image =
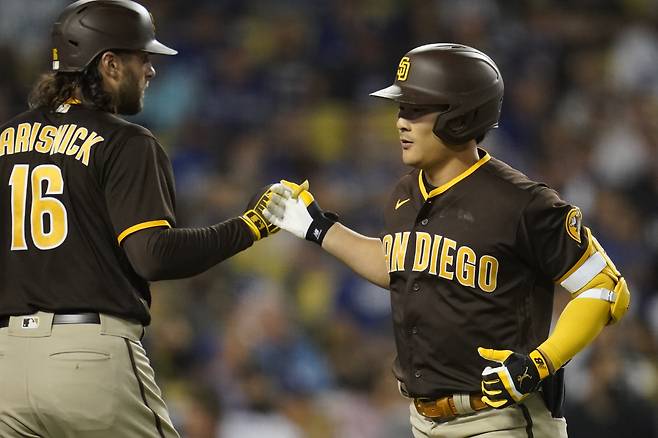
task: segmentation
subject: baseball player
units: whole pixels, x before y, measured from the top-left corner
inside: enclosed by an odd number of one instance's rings
[[[369,281],[390,290],[397,356],[393,369],[403,395],[410,398],[411,425],[414,437],[566,437],[566,423],[562,414],[564,364],[598,335],[605,325],[618,321],[628,309],[630,297],[625,281],[588,228],[583,225],[581,210],[561,200],[555,191],[494,158],[478,145],[490,129],[497,127],[503,96],[503,79],[493,59],[473,48],[457,44],[429,44],[411,50],[400,60],[394,84],[371,95],[399,103],[397,123],[403,162],[414,169],[400,179],[385,207],[385,228],[380,238],[365,237],[337,222],[336,216],[322,211],[304,186],[283,181],[271,189],[276,193],[263,214],[276,225],[319,245]],[[549,337],[555,283],[570,291],[572,298]]]
[[[172,55],[178,53],[155,39],[153,18],[143,6],[130,0],[81,0],[67,6],[54,24],[52,35],[52,70],[36,84],[30,97],[30,110],[0,126],[0,437],[107,438],[178,437],[139,339],[150,320],[149,281],[192,276],[251,246],[253,242],[278,230],[262,218],[261,212],[268,195],[267,188],[255,196],[244,215],[204,228],[176,228],[174,182],[170,161],[151,131],[121,119],[115,114],[136,114],[141,110],[144,91],[155,74],[150,58],[151,54]]]

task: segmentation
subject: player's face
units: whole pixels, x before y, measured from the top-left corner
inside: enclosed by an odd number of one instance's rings
[[[404,104],[400,104],[399,109],[398,119],[396,124],[398,131],[402,148],[402,160],[404,164],[417,168],[425,170],[429,170],[447,158],[446,153],[446,147],[434,133],[433,128],[439,113],[439,108]]]
[[[134,52],[124,56],[123,73],[122,79],[118,87],[117,100],[117,113],[127,115],[133,115],[139,113],[142,109],[145,90],[148,86],[149,82],[155,75],[155,71],[152,65],[148,54],[143,52]]]

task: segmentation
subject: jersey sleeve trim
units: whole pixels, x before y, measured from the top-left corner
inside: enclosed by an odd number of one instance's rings
[[[118,235],[118,240],[119,246],[123,240],[129,235],[141,230],[149,228],[158,227],[163,227],[172,228],[170,224],[167,220],[155,220],[153,221],[149,221],[137,224],[128,228]]]
[[[423,170],[420,171],[418,177],[418,184],[422,195],[425,200],[440,194],[446,191],[453,186],[470,175],[491,159],[491,156],[487,153],[483,151],[484,155],[474,164],[465,171],[459,175],[442,185],[434,189],[428,193],[423,182]]]

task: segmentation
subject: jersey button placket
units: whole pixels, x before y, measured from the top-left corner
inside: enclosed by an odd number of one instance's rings
[[[426,226],[429,222],[430,221],[426,218],[420,221],[421,225]]]
[[[420,283],[416,282],[415,281],[412,285],[412,291],[416,292],[420,291],[421,287]]]

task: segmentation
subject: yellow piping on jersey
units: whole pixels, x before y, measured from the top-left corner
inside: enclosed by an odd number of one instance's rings
[[[422,177],[423,173],[422,169],[419,173],[418,180],[421,193],[425,200],[440,194],[444,192],[474,172],[480,167],[491,159],[491,156],[485,152],[485,155],[479,160],[465,171],[451,180],[427,193],[424,182]]]
[[[120,233],[118,237],[118,242],[120,246],[122,241],[129,235],[138,231],[149,228],[163,226],[168,228],[172,228],[170,224],[167,220],[156,220],[154,221],[149,221],[134,225],[128,228],[121,233]]]

